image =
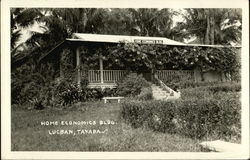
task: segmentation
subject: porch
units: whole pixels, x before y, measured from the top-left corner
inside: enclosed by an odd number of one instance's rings
[[[129,72],[125,70],[87,70],[89,71],[85,71],[81,72],[81,75],[87,75],[88,83],[89,81],[88,87],[91,88],[116,88],[117,86],[117,82],[123,79],[125,75]]]
[[[203,47],[221,47],[223,46],[209,45],[201,45],[185,44],[171,40],[166,38],[158,37],[127,36],[119,35],[108,35],[90,34],[74,33],[71,39],[67,39],[59,44],[50,51],[40,58],[40,62],[52,61],[52,64],[56,62],[55,67],[57,71],[60,70],[60,73],[55,75],[59,77],[64,77],[64,70],[62,66],[61,60],[62,54],[66,53],[70,55],[73,55],[73,68],[76,69],[77,74],[74,74],[74,79],[76,75],[76,82],[80,85],[82,80],[83,72],[87,75],[89,83],[89,87],[93,88],[97,87],[106,88],[113,88],[117,86],[117,82],[123,79],[128,72],[129,71],[123,70],[127,67],[108,66],[106,65],[110,63],[106,57],[110,53],[105,49],[107,45],[108,46],[115,46],[121,43],[129,43],[146,44],[169,45],[179,47],[187,46],[192,47],[198,46]],[[205,73],[201,74],[199,68],[194,68],[191,70],[157,70],[156,74],[161,81],[168,82],[177,78],[178,81],[184,81],[189,80],[197,82],[202,81],[224,81],[225,77],[223,74],[216,71],[209,71]],[[84,65],[87,65],[85,72],[80,67]],[[169,68],[166,66],[161,66],[165,69]],[[148,78],[150,73],[145,73],[149,75],[144,76]],[[93,62],[94,66],[89,66]],[[93,60],[89,61],[90,56]],[[69,54],[67,50],[71,50]],[[86,63],[86,62],[91,62],[87,64]]]
[[[81,78],[83,78],[83,75],[88,77],[87,78],[89,83],[88,86],[90,88],[116,88],[117,86],[117,82],[121,81],[129,72],[125,70],[89,70],[87,71],[82,71],[81,74],[82,75]],[[160,80],[165,81],[171,80],[174,79],[179,79],[194,80],[194,72],[190,70],[191,71],[183,70],[157,70],[156,73],[157,76]]]

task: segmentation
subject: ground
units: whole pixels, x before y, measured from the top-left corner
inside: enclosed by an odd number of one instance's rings
[[[147,151],[176,152],[180,151],[185,152],[198,152],[203,150],[199,145],[199,141],[176,135],[154,132],[145,128],[134,129],[119,118],[120,105],[116,102],[104,104],[102,100],[97,102],[80,103],[62,110],[58,109],[53,109],[47,108],[43,110],[26,110],[16,107],[12,107],[12,128],[11,137],[12,145],[11,147],[13,151],[132,151]],[[40,123],[44,121],[56,121],[60,123],[62,121],[96,121],[97,125],[67,125],[69,126],[55,125],[44,126]],[[73,130],[75,134],[58,134],[50,135],[48,132],[54,130]],[[109,120],[116,123],[114,124],[99,125],[100,121],[108,123]],[[94,132],[94,129],[105,133],[90,134],[90,131]],[[78,134],[77,130],[89,130],[83,133]]]

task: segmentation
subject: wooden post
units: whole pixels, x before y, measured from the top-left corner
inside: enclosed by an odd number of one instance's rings
[[[103,62],[102,55],[101,52],[99,58],[100,72],[100,77],[101,83],[104,83],[103,76]]]
[[[77,47],[76,52],[76,61],[77,75],[77,83],[80,88],[81,85],[81,68],[80,70],[81,62],[80,51],[79,47]]]

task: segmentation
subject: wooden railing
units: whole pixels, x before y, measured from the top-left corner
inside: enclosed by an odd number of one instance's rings
[[[101,70],[89,70],[87,73],[88,77],[88,81],[90,82],[99,83],[101,82],[100,71]]]
[[[194,80],[194,72],[190,70],[158,70],[157,69],[156,74],[160,80],[168,81],[168,80],[172,81],[170,80],[180,80],[178,81],[185,80]]]
[[[115,82],[120,80],[126,75],[127,71],[125,70],[103,70],[103,81],[106,82]]]
[[[89,82],[94,83],[99,83],[102,81],[105,83],[114,83],[122,79],[128,72],[129,71],[123,70],[103,70],[103,80],[101,80],[101,71],[99,70],[88,70],[87,72],[86,70],[84,74],[82,71],[82,76],[83,74],[86,75],[87,73]],[[163,81],[173,80],[193,80],[194,78],[194,73],[193,71],[175,70],[158,70],[157,69],[156,74],[159,79]]]
[[[103,70],[103,82],[106,83],[112,83],[110,82],[114,83],[120,80],[126,75],[127,71],[125,70]],[[89,82],[96,83],[100,83],[102,81],[101,78],[101,71],[99,70],[90,70],[86,73],[88,74],[88,78]]]

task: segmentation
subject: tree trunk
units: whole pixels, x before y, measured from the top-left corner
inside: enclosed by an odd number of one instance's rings
[[[214,18],[215,14],[214,16],[214,10],[212,10],[211,16],[210,19],[211,27],[210,31],[211,29],[210,34],[210,44],[213,45],[214,45],[214,41],[215,27],[215,22]]]
[[[88,19],[86,11],[83,13],[83,28],[84,32],[86,32],[86,28]]]
[[[210,44],[210,38],[209,40],[210,33],[209,35],[210,31],[210,17],[208,12],[206,12],[207,25],[205,39],[205,44]]]
[[[201,80],[202,82],[205,81],[204,75],[204,71],[203,73],[202,68],[200,72],[201,76]]]

